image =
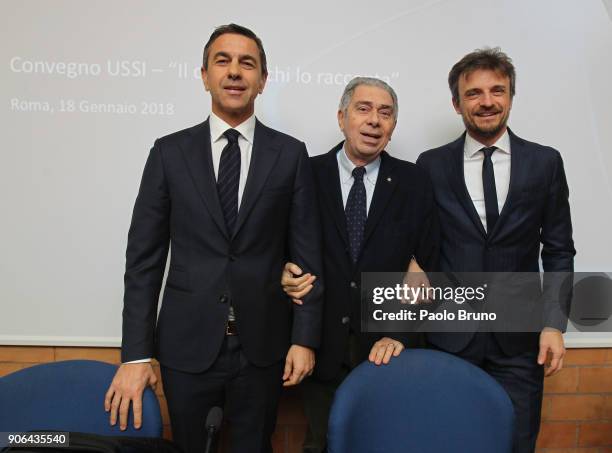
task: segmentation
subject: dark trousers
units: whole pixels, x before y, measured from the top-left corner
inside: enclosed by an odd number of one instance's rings
[[[515,425],[513,449],[513,453],[534,453],[538,433],[540,428],[541,409],[542,405],[544,368],[537,363],[538,350],[531,350],[512,356],[506,355],[500,348],[497,341],[492,333],[484,332],[477,332],[466,348],[455,354],[481,368],[498,381],[508,394],[514,407],[515,415]],[[428,345],[432,348],[440,349],[433,345]]]
[[[334,396],[337,389],[349,373],[354,368],[360,363],[362,358],[358,356],[358,341],[356,336],[352,333],[350,334],[345,356],[339,373],[332,380],[321,380],[313,376],[306,379],[300,384],[302,395],[304,410],[308,423],[305,439],[303,445],[303,453],[319,453],[326,452],[328,423],[330,411]]]
[[[235,453],[272,453],[270,438],[275,428],[277,409],[282,386],[283,361],[267,367],[257,367],[249,363],[242,350],[238,336],[227,336],[218,357],[211,367],[204,372],[195,374],[182,372],[162,366],[161,368],[164,391],[167,399],[174,441],[182,447],[185,453],[204,453],[207,437],[205,423],[208,412],[214,406],[224,407],[224,421],[228,422],[230,434],[230,452]],[[217,452],[218,436],[211,451]]]

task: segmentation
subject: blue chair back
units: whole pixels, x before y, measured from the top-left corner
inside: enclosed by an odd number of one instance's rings
[[[328,453],[408,453],[412,452],[419,453],[510,453],[512,449],[514,411],[511,401],[504,389],[484,371],[468,362],[443,352],[420,349],[406,349],[387,365],[377,366],[369,362],[364,362],[352,371],[336,392],[330,416],[328,435]]]
[[[39,430],[54,430],[117,436],[161,437],[163,428],[159,403],[153,391],[148,387],[143,396],[143,423],[141,429],[134,430],[131,406],[128,429],[121,431],[118,423],[114,426],[109,425],[109,414],[104,409],[105,394],[117,369],[116,366],[101,362],[86,360],[71,360],[37,365],[21,370],[0,378],[0,431],[17,432]]]

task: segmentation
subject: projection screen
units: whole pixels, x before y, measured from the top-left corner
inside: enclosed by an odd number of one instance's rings
[[[336,120],[337,105],[344,85],[356,74],[382,77],[397,90],[400,106],[399,121],[388,152],[413,162],[422,151],[451,141],[464,130],[461,121],[452,108],[446,80],[451,65],[469,51],[486,46],[499,46],[512,57],[517,69],[517,90],[509,125],[521,137],[558,148],[563,157],[569,185],[576,249],[576,271],[611,271],[612,176],[612,90],[612,8],[608,0],[454,0],[390,0],[380,3],[357,0],[294,2],[216,2],[124,1],[24,0],[1,2],[2,107],[0,114],[3,133],[0,199],[2,219],[0,344],[119,346],[127,227],[145,160],[155,138],[204,121],[211,106],[199,76],[203,46],[215,26],[233,21],[250,27],[262,38],[268,56],[269,80],[255,108],[261,122],[306,141],[311,156],[325,152],[342,139]],[[612,346],[612,334],[566,334],[570,346]]]

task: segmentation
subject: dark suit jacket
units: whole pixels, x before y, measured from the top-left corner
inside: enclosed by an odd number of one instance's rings
[[[344,144],[340,143],[328,153],[311,158],[317,188],[323,231],[323,250],[325,294],[322,341],[316,360],[315,375],[322,379],[331,379],[337,374],[345,356],[350,328],[358,334],[358,360],[366,359],[374,342],[381,338],[381,334],[361,334],[360,305],[361,272],[405,272],[413,254],[424,269],[431,268],[435,262],[437,251],[437,221],[431,184],[426,173],[411,163],[394,158],[385,152],[381,153],[381,164],[367,219],[361,255],[357,263],[353,264],[348,252],[347,230],[336,154]],[[387,335],[406,342],[406,335]]]
[[[539,272],[540,244],[543,271],[573,271],[574,250],[567,184],[562,159],[558,151],[552,148],[523,140],[509,130],[511,149],[511,175],[508,196],[494,229],[487,234],[472,202],[465,183],[463,166],[465,133],[455,141],[441,147],[424,152],[418,157],[417,164],[428,171],[433,184],[440,221],[441,238],[440,251],[440,270],[444,272]],[[505,352],[512,355],[538,346],[538,334],[498,333],[496,338]],[[465,347],[471,338],[471,334],[440,334],[428,335],[429,341],[442,348],[452,352],[457,352]],[[552,319],[544,320],[546,325],[564,330],[565,326],[557,315]]]
[[[135,206],[127,245],[123,321],[122,362],[155,356],[165,366],[188,372],[202,372],[214,362],[223,341],[230,302],[234,306],[241,343],[247,358],[255,365],[266,366],[284,358],[290,343],[313,347],[319,346],[322,303],[322,285],[320,281],[302,306],[296,306],[285,296],[280,285],[280,278],[284,263],[290,258],[308,272],[321,276],[320,231],[311,168],[305,145],[295,139],[256,122],[251,162],[234,234],[228,235],[218,197],[212,161],[209,121],[158,139],[149,154]],[[161,310],[156,324],[158,301],[169,245],[171,256]]]

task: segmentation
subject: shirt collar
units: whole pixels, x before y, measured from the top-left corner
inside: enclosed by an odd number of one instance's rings
[[[340,178],[343,184],[347,183],[352,177],[352,172],[356,165],[348,158],[344,145],[338,152],[337,157],[341,171]],[[371,183],[375,185],[381,162],[380,154],[376,159],[369,163],[365,167],[366,170],[365,177]]]
[[[211,136],[211,142],[215,143],[222,137],[224,132],[232,127],[215,114],[211,112],[209,119]],[[254,113],[245,121],[233,128],[239,132],[244,139],[248,141],[251,145],[253,144],[256,119]]]
[[[486,146],[475,139],[468,134],[470,133],[466,133],[464,148],[465,158],[473,158],[482,148]],[[502,135],[492,146],[496,146],[497,150],[510,155],[510,140],[507,128],[506,130]]]

